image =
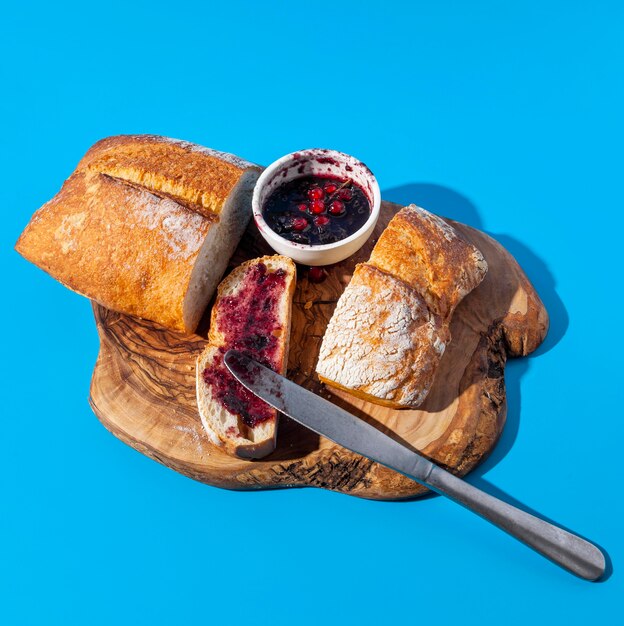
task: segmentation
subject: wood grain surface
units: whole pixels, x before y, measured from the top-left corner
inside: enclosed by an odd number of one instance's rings
[[[298,267],[298,285],[295,293],[288,377],[311,390],[321,394],[459,475],[465,475],[491,452],[504,426],[506,411],[504,371],[507,358],[525,356],[537,348],[547,333],[548,317],[541,300],[512,256],[498,243],[480,231],[455,222],[449,222],[482,251],[490,267],[484,282],[461,302],[451,323],[452,341],[447,348],[428,398],[418,410],[395,410],[368,403],[344,393],[323,388],[314,375],[315,364],[324,330],[356,263],[367,259],[377,238],[399,206],[384,202],[375,234],[355,256],[328,269],[328,278],[318,285],[308,281],[306,268]],[[424,494],[428,490],[403,476],[343,448],[284,417],[280,420],[277,449],[269,456],[256,462],[231,458],[207,439],[198,414],[195,393],[195,360],[205,344],[207,314],[197,335],[188,336],[169,331],[154,323],[117,313],[93,304],[101,345],[91,384],[90,402],[98,418],[115,436],[150,457],[187,476],[215,486],[237,489],[314,486],[372,499],[399,499]],[[231,262],[232,267],[247,259],[272,253],[251,224]]]

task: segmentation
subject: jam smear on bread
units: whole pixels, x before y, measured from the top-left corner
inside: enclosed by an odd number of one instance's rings
[[[212,364],[202,372],[204,382],[211,386],[214,397],[230,412],[241,416],[242,422],[252,428],[274,417],[275,413],[273,409],[240,384],[230,373],[223,361],[224,354],[230,349],[238,350],[275,371],[280,371],[279,337],[284,331],[281,321],[278,306],[285,287],[286,274],[282,268],[271,272],[263,262],[249,267],[243,279],[243,286],[233,295],[225,296],[220,304],[216,321],[218,332],[224,336],[224,342],[215,355]]]

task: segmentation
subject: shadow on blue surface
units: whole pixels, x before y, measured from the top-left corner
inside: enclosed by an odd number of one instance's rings
[[[610,556],[604,547],[593,539],[578,532],[578,529],[571,528],[561,523],[561,521],[553,519],[534,509],[492,484],[481,476],[481,466],[471,473],[468,482],[485,492],[519,509],[557,526],[582,538],[597,546],[601,551],[605,558],[605,571],[602,577],[594,582],[600,583],[605,582],[613,575],[613,564]]]
[[[384,200],[403,205],[413,203],[432,212],[455,220],[479,229],[483,228],[482,221],[475,205],[463,195],[447,187],[428,183],[410,183],[382,191],[382,196]]]
[[[385,190],[382,195],[385,200],[404,205],[414,203],[433,212],[482,230],[501,243],[516,259],[536,289],[549,314],[550,320],[549,332],[543,344],[530,356],[508,361],[505,372],[508,412],[505,427],[498,443],[488,458],[470,474],[470,483],[487,492],[515,506],[572,532],[578,533],[532,509],[484,479],[483,475],[504,458],[514,444],[518,433],[521,409],[520,380],[530,366],[531,359],[547,352],[559,342],[567,330],[569,319],[566,309],[556,291],[556,282],[546,263],[524,244],[508,235],[491,233],[485,230],[477,207],[464,196],[449,188],[439,185],[423,183],[412,183]],[[599,545],[605,556],[607,565],[605,574],[600,580],[605,581],[612,575],[613,569],[611,559],[605,550]]]
[[[505,372],[508,409],[506,424],[500,439],[490,456],[477,468],[471,473],[471,477],[480,477],[504,458],[511,448],[517,437],[521,410],[520,387],[520,380],[530,366],[531,359],[548,351],[558,343],[565,333],[569,322],[568,314],[555,289],[555,281],[546,263],[525,245],[508,235],[487,233],[501,243],[516,259],[538,292],[550,316],[550,329],[545,341],[533,354],[523,358],[508,361]],[[414,203],[435,213],[485,231],[477,207],[465,196],[447,187],[426,183],[412,183],[385,190],[382,195],[385,200],[401,204]]]
[[[555,289],[556,285],[555,280],[546,263],[524,244],[509,235],[492,233],[485,230],[477,208],[468,198],[449,188],[435,184],[423,183],[412,183],[385,190],[382,195],[385,200],[401,204],[414,203],[433,212],[482,230],[502,244],[516,259],[536,289],[550,316],[550,329],[545,341],[530,358],[547,352],[559,342],[567,330],[569,319],[567,312]]]

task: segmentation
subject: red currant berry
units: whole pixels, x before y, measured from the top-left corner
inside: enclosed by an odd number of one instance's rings
[[[329,182],[324,185],[324,189],[326,193],[331,194],[332,194],[337,190],[337,186],[335,183]]]
[[[292,221],[292,225],[294,230],[297,231],[303,231],[308,225],[308,224],[307,220],[303,217],[295,217]]]
[[[308,197],[312,200],[319,200],[323,198],[324,196],[324,190],[319,187],[311,187],[308,191]]]
[[[345,207],[344,203],[339,200],[336,200],[331,203],[329,210],[330,214],[331,214],[335,216],[339,216],[343,214],[345,210]]]
[[[330,219],[325,215],[320,215],[314,218],[314,224],[318,227],[323,227],[330,223]]]
[[[313,214],[320,214],[324,212],[325,212],[325,203],[321,200],[313,200],[310,205],[310,209]]]
[[[321,267],[310,267],[308,275],[309,281],[315,283],[320,283],[325,279],[326,275],[325,270]]]
[[[348,188],[344,188],[339,191],[339,197],[343,200],[348,201],[352,199],[352,190]]]
[[[306,212],[308,209],[308,205],[304,203],[301,203],[297,205],[298,210],[302,212]]]

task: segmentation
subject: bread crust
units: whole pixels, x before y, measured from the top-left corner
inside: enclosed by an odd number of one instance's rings
[[[339,301],[321,346],[317,371],[321,380],[368,400],[379,402],[385,406],[398,407],[420,403],[428,392],[448,337],[448,332],[441,317],[429,310],[425,301],[416,290],[393,276],[367,263],[357,265],[350,283]]]
[[[68,287],[114,310],[153,320],[172,329],[187,332],[195,330],[186,326],[183,307],[192,272],[208,233],[219,225],[223,207],[246,170],[259,168],[239,159],[184,142],[150,135],[128,135],[107,138],[95,144],[86,154],[59,192],[36,212],[15,246],[19,253]]]
[[[242,172],[256,166],[234,155],[220,152],[184,141],[152,135],[124,135],[105,138],[92,146],[76,168],[104,174],[144,187],[158,195],[173,198],[177,203],[214,221],[219,216],[227,198],[237,183]]]
[[[212,443],[225,451],[228,455],[245,459],[260,459],[271,453],[276,448],[277,428],[277,412],[272,419],[271,434],[261,441],[253,442],[243,437],[223,437],[213,426],[207,416],[206,405],[210,400],[204,397],[200,397],[200,385],[204,384],[201,372],[212,363],[213,352],[214,346],[209,345],[199,357],[196,366],[196,380],[199,412],[202,419],[202,424]]]
[[[380,237],[367,263],[358,265],[349,284],[340,298],[322,341],[316,371],[321,381],[372,402],[395,408],[415,408],[423,402],[433,383],[438,365],[451,338],[449,329],[452,313],[461,299],[482,281],[488,268],[482,254],[442,219],[412,204],[395,215]]]
[[[487,270],[487,263],[479,251],[460,236],[458,232],[441,218],[423,209],[411,205],[402,209],[393,217],[375,245],[368,262],[403,281],[418,291],[432,311],[443,317],[450,317],[461,299],[482,281]]]

